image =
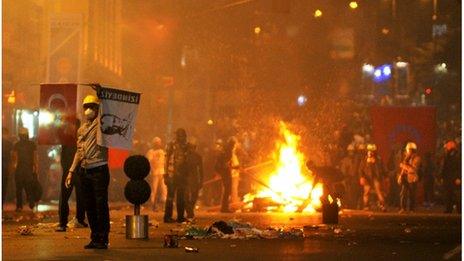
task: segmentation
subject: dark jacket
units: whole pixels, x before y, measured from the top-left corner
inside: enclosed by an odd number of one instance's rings
[[[226,176],[231,175],[231,167],[230,163],[232,155],[231,153],[228,153],[224,150],[219,153],[218,154],[215,165],[215,170],[218,174],[222,176]]]
[[[369,180],[375,179],[378,180],[382,179],[385,175],[385,172],[382,160],[379,156],[374,157],[375,161],[373,162],[368,162],[368,158],[367,157],[362,161],[361,161],[359,170],[360,176]]]
[[[189,171],[188,178],[188,182],[189,186],[197,188],[201,188],[202,187],[203,179],[203,161],[201,155],[196,152],[197,151],[193,151],[187,155],[187,162]]]
[[[441,175],[444,180],[454,180],[461,177],[461,157],[460,153],[456,150],[453,150],[445,154],[442,162]]]

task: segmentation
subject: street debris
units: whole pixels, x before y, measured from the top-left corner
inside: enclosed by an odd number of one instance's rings
[[[203,238],[207,236],[208,234],[208,229],[198,228],[200,227],[189,226],[185,231],[185,237],[188,239],[194,239]]]
[[[405,228],[404,231],[406,233],[411,233],[412,229],[411,231],[411,228]]]
[[[243,223],[233,220],[228,222],[220,221],[214,222],[209,228],[203,228],[192,226],[187,227],[184,233],[184,238],[189,239],[219,238],[224,239],[275,239],[279,238],[284,239],[298,239],[304,237],[303,229],[299,228],[273,228],[259,229],[254,227],[249,223]]]
[[[29,226],[23,225],[25,226],[21,226],[18,228],[18,232],[20,235],[27,236],[32,235],[32,228]]]
[[[179,246],[178,239],[179,239],[178,235],[172,234],[168,234],[164,235],[164,247],[167,248],[178,248]]]
[[[198,253],[199,251],[199,249],[194,247],[189,247],[187,246],[183,249],[185,249],[185,252],[190,253]]]

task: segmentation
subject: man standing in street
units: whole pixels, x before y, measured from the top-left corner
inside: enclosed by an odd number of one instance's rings
[[[401,186],[400,199],[400,209],[399,213],[404,213],[407,209],[407,204],[409,200],[409,209],[411,212],[414,211],[415,205],[416,189],[419,178],[419,172],[420,168],[421,160],[417,153],[417,145],[413,142],[408,142],[405,149],[405,154],[402,162],[400,165],[400,173],[397,182]]]
[[[186,196],[187,202],[186,210],[188,219],[194,219],[194,211],[200,189],[202,188],[203,180],[203,163],[201,155],[197,151],[197,144],[196,140],[191,140],[190,145],[191,143],[191,150],[187,158],[189,171],[188,180],[188,184]]]
[[[230,209],[229,203],[230,205],[230,199],[232,187],[232,171],[233,165],[232,159],[235,148],[235,140],[230,138],[225,146],[219,154],[216,162],[215,167],[216,172],[220,175],[223,185],[222,199],[221,208],[221,212],[226,213],[230,213],[234,212]]]
[[[150,163],[151,172],[152,184],[151,202],[153,207],[153,211],[157,211],[157,204],[160,203],[160,204],[165,203],[167,191],[166,193],[166,187],[163,181],[163,176],[165,173],[164,167],[165,163],[165,152],[162,148],[162,141],[160,137],[155,137],[152,142],[153,146],[147,153],[146,156]],[[160,198],[157,198],[159,191]]]
[[[165,206],[164,221],[166,223],[173,223],[174,221],[172,217],[173,213],[173,207],[174,197],[176,197],[177,217],[177,222],[181,223],[187,220],[184,218],[185,204],[185,197],[188,174],[188,169],[187,158],[191,149],[189,144],[187,141],[187,135],[185,130],[181,128],[176,130],[176,136],[175,140],[169,143],[166,150],[166,156],[164,180],[167,187],[167,197]]]
[[[38,158],[37,147],[34,142],[29,140],[29,132],[27,128],[21,127],[19,130],[19,141],[14,145],[13,149],[13,153],[12,162],[15,175],[16,191],[16,211],[22,211],[22,191],[25,190],[26,194],[29,204],[30,209],[33,209],[35,204],[35,200],[33,196],[33,183],[34,175],[37,175],[38,171]]]
[[[237,150],[238,146],[239,146],[238,141],[235,137],[231,137],[229,141],[234,143],[234,145],[230,161],[231,167],[231,193],[230,200],[232,204],[235,204],[241,201],[239,194],[240,174],[239,165],[240,167],[240,162],[237,154]]]
[[[66,182],[67,189],[71,187],[73,177],[80,166],[79,171],[86,211],[91,230],[91,242],[84,247],[86,249],[107,249],[110,226],[108,200],[108,187],[110,178],[108,166],[108,149],[97,144],[98,121],[99,103],[98,98],[92,95],[89,95],[84,98],[83,107],[85,118],[85,123],[78,129],[77,148],[73,162],[69,170]]]
[[[382,188],[382,182],[385,175],[385,172],[382,160],[376,153],[377,149],[375,144],[367,144],[367,155],[364,160],[360,164],[360,183],[363,187],[363,209],[368,211],[369,207],[369,197],[371,189],[374,188],[378,199],[378,204],[381,211],[386,211],[385,204],[384,196]]]
[[[345,207],[351,209],[356,209],[359,197],[359,193],[360,189],[358,177],[359,176],[358,171],[358,162],[355,157],[355,149],[353,144],[349,144],[347,148],[347,155],[341,160],[340,169],[343,174],[344,178],[343,182],[346,190],[344,204],[346,203]]]
[[[445,195],[445,213],[452,213],[454,204],[458,213],[461,213],[461,160],[461,156],[459,152],[455,141],[448,141],[444,146],[445,152],[444,157],[442,161],[441,172],[441,176],[443,179],[443,183]]]
[[[13,144],[10,138],[9,130],[3,126],[2,131],[2,211],[4,206],[6,198],[6,194],[8,185],[8,182],[10,177],[10,173],[9,173],[11,165],[11,155],[13,148]]]
[[[69,211],[69,206],[68,201],[72,193],[73,187],[75,187],[76,203],[76,216],[74,220],[74,227],[79,228],[88,227],[88,224],[85,223],[85,213],[84,200],[82,197],[82,189],[80,179],[78,175],[73,176],[72,184],[70,188],[67,188],[66,184],[66,180],[69,168],[73,162],[74,156],[77,149],[75,145],[66,145],[62,144],[61,147],[61,153],[60,158],[62,169],[61,189],[60,193],[59,206],[59,225],[55,231],[58,232],[65,232],[67,228]],[[76,131],[80,124],[76,119],[76,123],[72,125],[74,131]]]

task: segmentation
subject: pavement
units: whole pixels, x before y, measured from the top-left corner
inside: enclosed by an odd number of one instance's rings
[[[394,212],[385,213],[365,211],[343,210],[340,214],[339,225],[321,225],[321,214],[291,213],[238,213],[226,214],[203,211],[197,211],[195,226],[206,227],[219,220],[229,221],[233,219],[249,223],[260,230],[271,227],[284,229],[295,228],[304,230],[304,237],[299,238],[273,239],[185,239],[179,240],[180,248],[163,248],[163,236],[177,230],[181,234],[188,224],[162,224],[162,213],[143,209],[141,214],[149,214],[149,240],[130,240],[125,238],[125,216],[132,214],[132,208],[126,204],[111,204],[110,216],[111,220],[110,245],[108,250],[86,250],[82,247],[90,241],[88,228],[69,228],[67,232],[55,232],[54,228],[58,219],[55,205],[40,205],[38,213],[27,210],[17,213],[12,210],[13,206],[7,206],[2,218],[2,256],[4,260],[184,260],[368,260],[461,260],[461,214],[442,214],[437,210],[423,210],[415,213],[401,214]],[[21,235],[17,230],[24,225],[31,229],[31,235]],[[188,253],[184,250],[185,246],[198,248],[198,253]]]

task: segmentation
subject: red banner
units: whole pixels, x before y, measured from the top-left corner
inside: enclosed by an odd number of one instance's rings
[[[76,134],[77,130],[76,117],[76,108],[77,84],[41,84],[40,95],[39,129],[38,136],[38,143],[41,145],[57,145],[59,144],[72,145],[76,143]]]
[[[113,148],[109,148],[108,160],[108,164],[110,169],[116,169],[123,168],[125,160],[127,159],[129,155],[129,151],[121,149]]]
[[[405,143],[411,141],[416,143],[418,147],[418,151],[421,155],[426,152],[434,152],[436,144],[436,111],[435,107],[421,106],[423,107],[373,107],[371,110],[373,139],[377,146],[380,154],[385,162],[388,158],[394,145],[405,145]]]

